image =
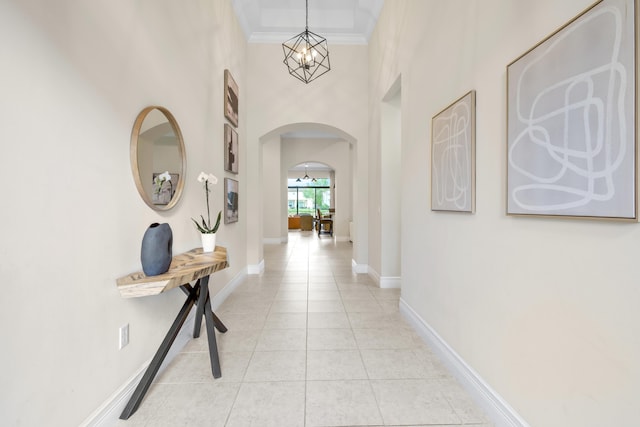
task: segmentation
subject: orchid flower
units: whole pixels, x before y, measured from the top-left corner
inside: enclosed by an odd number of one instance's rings
[[[221,218],[221,210],[218,214],[216,224],[211,228],[209,201],[209,192],[211,191],[209,188],[209,184],[213,185],[217,184],[218,180],[216,176],[212,174],[208,174],[204,172],[201,172],[198,177],[198,182],[204,183],[206,199],[207,209],[207,221],[201,214],[201,223],[192,218],[192,220],[195,224],[197,228],[201,233],[210,234],[216,233],[219,227]]]
[[[218,180],[216,176],[212,174],[206,174],[205,172],[201,172],[199,176],[198,177],[198,181],[202,183],[209,183],[214,185],[217,184]]]
[[[166,171],[161,174],[157,175],[155,179],[154,180],[155,186],[156,184],[155,193],[158,194],[161,192],[164,182],[169,181],[171,181],[171,176],[168,171]]]

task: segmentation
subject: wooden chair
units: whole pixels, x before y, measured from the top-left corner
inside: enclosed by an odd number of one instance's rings
[[[320,209],[317,209],[316,227],[319,237],[321,233],[331,234],[329,235],[333,236],[333,220],[331,216],[322,216]]]

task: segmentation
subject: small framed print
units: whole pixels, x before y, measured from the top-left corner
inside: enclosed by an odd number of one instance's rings
[[[237,174],[238,172],[238,163],[239,159],[238,154],[238,135],[236,131],[230,125],[225,123],[224,128],[224,148],[225,170]]]
[[[233,223],[238,221],[238,195],[239,185],[238,181],[230,178],[225,178],[226,201],[224,208],[224,220],[225,224]]]
[[[234,127],[238,128],[239,102],[238,86],[233,78],[229,70],[225,69],[224,74],[224,112],[225,116]]]

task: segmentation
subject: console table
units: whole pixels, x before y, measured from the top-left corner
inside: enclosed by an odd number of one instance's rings
[[[212,372],[214,378],[221,378],[221,373],[214,328],[223,333],[227,331],[226,327],[212,311],[208,288],[209,276],[213,273],[228,267],[226,248],[217,245],[213,253],[203,253],[201,247],[173,257],[169,270],[165,273],[155,276],[147,276],[142,272],[137,272],[117,279],[117,285],[122,297],[127,298],[151,296],[179,287],[187,296],[186,300],[178,314],[119,419],[128,419],[138,408],[189,313],[194,304],[197,305],[193,337],[199,338],[203,314],[204,316],[208,339],[209,353]],[[191,281],[197,281],[195,285],[191,286]]]

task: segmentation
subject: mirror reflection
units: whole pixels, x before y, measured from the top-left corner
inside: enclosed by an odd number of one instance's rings
[[[169,111],[162,107],[146,107],[138,116],[134,125],[131,143],[131,160],[134,177],[139,192],[145,202],[154,210],[167,210],[173,207],[179,199],[184,185],[183,177],[185,170],[184,144],[180,130],[176,121]]]

